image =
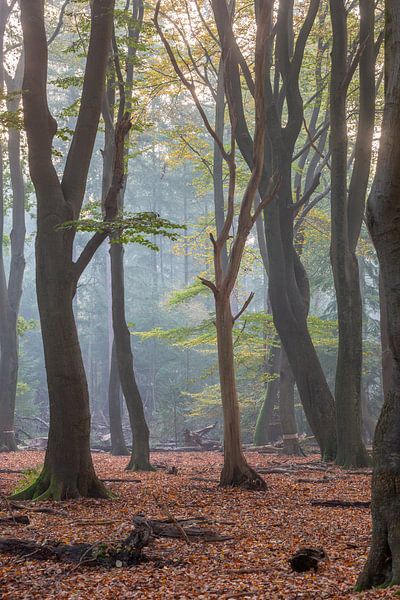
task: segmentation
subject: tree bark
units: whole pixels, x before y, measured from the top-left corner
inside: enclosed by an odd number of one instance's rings
[[[129,455],[129,451],[126,445],[122,428],[121,399],[122,401],[121,390],[115,346],[115,342],[113,342],[112,346],[110,370],[109,375],[109,388],[108,392],[109,408],[109,415],[111,442],[111,454],[115,456],[125,456]]]
[[[52,140],[58,126],[49,112],[46,93],[48,52],[44,20],[44,0],[21,0],[21,9],[25,62],[23,89],[24,118],[28,141],[30,171],[37,198],[36,274],[37,294],[50,404],[50,430],[44,466],[38,479],[28,488],[16,496],[20,498],[62,499],[81,496],[108,497],[108,492],[95,474],[90,451],[90,418],[88,389],[72,306],[77,284],[82,268],[82,262],[73,263],[74,230],[59,229],[65,222],[79,217],[84,195],[88,172],[99,120],[113,21],[114,0],[94,0],[91,6],[92,24],[79,114],[61,183],[52,162]]]
[[[216,321],[219,371],[224,423],[224,463],[220,478],[220,486],[235,486],[264,489],[266,484],[261,477],[248,465],[242,450],[240,428],[240,418],[234,366],[233,341],[232,331],[233,327],[233,318],[230,305],[229,295],[220,295],[216,300]]]
[[[275,406],[278,404],[279,382],[279,377],[278,377],[268,382],[266,388],[266,395],[257,418],[253,441],[255,445],[265,445],[271,441],[269,434],[268,426],[271,422]],[[270,375],[279,373],[281,349],[279,345],[273,345],[270,351],[266,372]]]
[[[133,437],[131,458],[127,470],[152,470],[150,462],[149,431],[146,421],[142,401],[135,377],[133,365],[133,357],[131,347],[131,335],[125,319],[125,305],[123,257],[124,249],[121,243],[112,243],[110,249],[111,264],[113,329],[119,376],[128,411]]]
[[[287,455],[293,455],[304,456],[299,443],[297,424],[295,414],[294,392],[295,386],[295,379],[285,352],[282,351],[281,356],[280,375],[279,398],[279,406],[280,420],[282,429],[283,445],[283,453]]]
[[[400,206],[399,201],[400,179],[400,148],[397,137],[400,126],[400,6],[397,0],[387,0],[385,16],[385,102],[376,175],[367,206],[368,225],[378,256],[387,308],[389,345],[393,355],[393,372],[376,429],[373,447],[372,509],[372,542],[367,562],[358,580],[357,586],[360,591],[374,586],[400,584],[400,442],[400,232]]]
[[[338,351],[335,388],[337,435],[338,444],[336,463],[346,468],[366,466],[370,462],[362,438],[361,395],[362,351],[362,305],[358,261],[355,253],[364,211],[364,201],[368,179],[374,118],[374,104],[366,109],[362,104],[365,94],[374,96],[374,75],[372,70],[372,89],[369,81],[365,83],[365,74],[360,65],[361,96],[359,130],[362,139],[357,139],[355,161],[349,193],[347,189],[347,154],[348,146],[347,123],[347,87],[345,83],[347,76],[347,13],[343,0],[330,0],[333,40],[330,97],[330,121],[331,125],[330,144],[332,158],[331,177],[331,261],[336,293],[339,328]],[[366,2],[360,1],[361,17],[360,44],[364,44],[363,57],[372,51],[372,66],[374,66],[373,49],[374,3],[370,0],[366,1],[372,8],[372,20],[370,12],[365,15]]]

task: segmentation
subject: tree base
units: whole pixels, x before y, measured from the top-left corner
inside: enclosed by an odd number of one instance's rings
[[[110,452],[112,456],[128,456],[131,454],[130,453],[129,449],[125,446],[121,445],[122,446],[117,445],[114,447],[112,447]]]
[[[80,477],[75,477],[63,482],[62,478],[50,473],[45,467],[37,479],[33,483],[22,491],[12,495],[10,499],[17,500],[35,500],[39,501],[50,500],[59,501],[77,498],[81,497],[110,499],[113,495],[95,475],[87,475],[86,478]]]
[[[372,459],[368,453],[365,448],[362,447],[355,451],[349,451],[349,452],[338,450],[337,455],[335,461],[336,465],[341,467],[345,469],[349,469],[370,467],[372,464]]]
[[[13,452],[18,450],[14,432],[6,432],[2,431],[0,434],[0,452]]]
[[[220,487],[239,487],[243,489],[259,491],[267,489],[267,485],[263,478],[245,462],[243,465],[237,466],[229,465],[225,464],[222,470],[220,478]]]
[[[306,455],[302,449],[299,443],[298,439],[287,439],[289,440],[284,440],[282,454],[285,455],[298,456],[305,457]]]
[[[157,470],[152,466],[150,462],[145,460],[138,460],[134,457],[132,456],[125,470],[130,471],[136,471],[153,472]]]

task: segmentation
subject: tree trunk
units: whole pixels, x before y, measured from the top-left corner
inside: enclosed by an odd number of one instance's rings
[[[291,202],[291,167],[289,162],[281,167],[282,181],[278,200],[268,207],[265,222],[267,244],[270,263],[269,292],[275,325],[293,372],[306,417],[312,431],[319,445],[324,460],[334,460],[336,453],[336,440],[334,406],[333,399],[307,327],[308,301],[307,279],[299,258],[293,247],[293,217],[288,208]]]
[[[50,213],[39,223],[36,241],[36,283],[50,404],[50,425],[47,450],[43,469],[39,477],[29,488],[14,496],[18,499],[48,499],[59,500],[80,497],[109,497],[108,492],[95,475],[90,452],[90,417],[88,389],[72,306],[74,291],[74,281],[66,276],[67,268],[66,250],[63,241],[65,235],[56,230],[56,224],[68,220],[67,215],[57,220],[58,216]]]
[[[73,300],[80,274],[104,237],[100,235],[95,238],[96,244],[86,247],[77,262],[73,262],[74,229],[60,229],[65,222],[79,218],[84,196],[89,168],[99,121],[108,54],[111,41],[114,4],[113,0],[94,0],[91,4],[91,28],[79,114],[61,182],[52,162],[52,141],[57,129],[57,124],[49,111],[47,101],[47,78],[48,50],[44,20],[44,4],[42,0],[21,0],[21,18],[23,34],[25,63],[23,87],[24,122],[28,140],[30,173],[37,197],[36,282],[50,406],[50,423],[48,445],[43,469],[39,477],[30,487],[18,494],[18,498],[64,499],[78,496],[109,497],[108,492],[95,474],[90,451],[90,416],[88,390],[73,310]]]
[[[276,378],[268,382],[266,388],[266,394],[259,413],[257,419],[255,428],[253,441],[255,445],[263,445],[267,444],[271,441],[268,428],[273,416],[274,409],[277,404],[279,389],[279,377]],[[281,348],[277,345],[272,345],[270,352],[266,372],[269,375],[277,374],[279,372]]]
[[[339,329],[335,390],[337,433],[337,447],[336,464],[347,468],[367,466],[370,462],[362,438],[361,397],[362,352],[362,303],[358,263],[355,251],[359,230],[355,237],[355,243],[351,244],[349,231],[351,223],[349,213],[351,199],[353,204],[356,198],[349,198],[347,187],[347,153],[348,147],[346,106],[347,90],[345,83],[348,68],[347,63],[347,14],[343,0],[330,0],[333,40],[330,95],[330,119],[331,123],[330,144],[332,157],[331,180],[331,245],[330,254],[336,293]],[[361,191],[361,196],[365,197],[366,184]],[[359,212],[363,213],[363,200]],[[363,160],[368,163],[368,157],[363,156]],[[361,222],[357,214],[355,219]],[[369,181],[366,173],[366,183]]]
[[[400,584],[400,384],[400,207],[399,200],[400,178],[400,148],[397,137],[400,126],[400,6],[397,0],[386,0],[385,20],[385,102],[376,175],[368,203],[367,217],[369,229],[378,255],[387,309],[389,345],[393,355],[393,372],[376,429],[373,448],[372,509],[372,542],[367,562],[358,580],[357,588],[361,590],[382,584],[389,585]]]
[[[124,274],[123,258],[124,250],[123,245],[118,243],[112,243],[110,248],[112,289],[112,307],[114,338],[117,358],[119,376],[129,415],[133,438],[131,459],[127,468],[131,470],[153,470],[150,463],[149,430],[146,422],[142,400],[136,381],[133,366],[133,357],[131,347],[131,335],[125,319]]]
[[[218,355],[221,393],[224,421],[224,463],[220,478],[220,486],[239,486],[254,489],[265,489],[265,482],[248,464],[243,453],[241,443],[239,406],[238,401],[235,376],[232,332],[233,326],[233,317],[231,311],[229,296],[221,294],[216,300],[216,320]]]
[[[391,382],[394,366],[393,361],[393,357],[389,342],[388,329],[388,319],[386,302],[383,283],[381,273],[379,275],[379,289],[380,311],[380,331],[382,360],[382,381],[383,397],[385,398],[391,387]]]
[[[295,414],[294,398],[295,380],[286,354],[283,350],[281,353],[279,406],[280,420],[282,429],[283,445],[283,453],[287,455],[293,455],[304,456],[299,443],[297,424]]]
[[[129,451],[126,445],[122,428],[121,399],[121,388],[118,370],[117,358],[116,354],[115,345],[113,341],[112,348],[109,381],[108,399],[109,405],[109,415],[111,442],[111,454],[115,456],[125,456],[129,455]]]

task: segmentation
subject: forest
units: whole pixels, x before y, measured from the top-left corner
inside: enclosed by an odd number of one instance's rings
[[[0,0],[0,598],[5,600],[61,598],[248,599],[397,598],[400,593],[400,8],[399,0],[9,0]]]

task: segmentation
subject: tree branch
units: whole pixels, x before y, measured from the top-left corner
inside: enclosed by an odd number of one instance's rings
[[[251,292],[247,299],[240,310],[233,318],[233,323],[236,322],[245,311],[251,302],[254,297],[254,292]]]

